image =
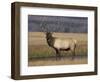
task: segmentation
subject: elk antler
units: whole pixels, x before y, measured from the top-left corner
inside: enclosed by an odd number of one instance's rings
[[[47,32],[46,25],[47,27],[46,21],[46,17],[43,17],[41,21],[40,26],[43,32]]]

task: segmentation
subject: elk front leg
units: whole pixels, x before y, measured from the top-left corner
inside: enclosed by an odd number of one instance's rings
[[[56,54],[56,60],[61,59],[60,50],[56,49],[55,48]]]

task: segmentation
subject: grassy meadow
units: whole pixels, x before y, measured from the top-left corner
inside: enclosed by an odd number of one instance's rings
[[[55,50],[53,48],[49,47],[46,41],[45,34],[42,32],[29,32],[28,35],[28,66],[38,66],[53,65],[63,65],[78,64],[86,64],[87,62],[87,50],[88,52],[87,47],[87,34],[85,33],[53,33],[54,38],[55,37],[64,38],[72,38],[77,40],[77,45],[75,51],[76,55],[74,60],[70,59],[72,58],[72,53],[69,51],[61,51],[62,59],[60,60],[56,60]]]

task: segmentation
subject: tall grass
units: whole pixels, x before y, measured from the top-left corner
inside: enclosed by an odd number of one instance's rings
[[[29,61],[31,59],[38,58],[55,57],[56,55],[55,50],[53,48],[49,47],[47,43],[46,42],[45,35],[43,33],[39,33],[31,32],[29,34],[29,40],[28,51],[28,55]],[[85,34],[81,34],[75,33],[77,34],[65,33],[57,33],[59,34],[55,33],[53,36],[59,37],[62,38],[72,38],[77,39],[78,43],[75,50],[75,53],[78,57],[78,55],[83,56],[83,55],[87,56],[87,50],[88,52],[87,47],[87,35]],[[61,51],[61,55],[64,56],[71,56],[72,55],[71,51]]]

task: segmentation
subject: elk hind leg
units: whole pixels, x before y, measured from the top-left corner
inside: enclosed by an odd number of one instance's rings
[[[75,48],[72,52],[72,60],[75,59]]]
[[[71,48],[72,56],[72,60],[75,59],[75,48],[73,48],[72,50]]]

